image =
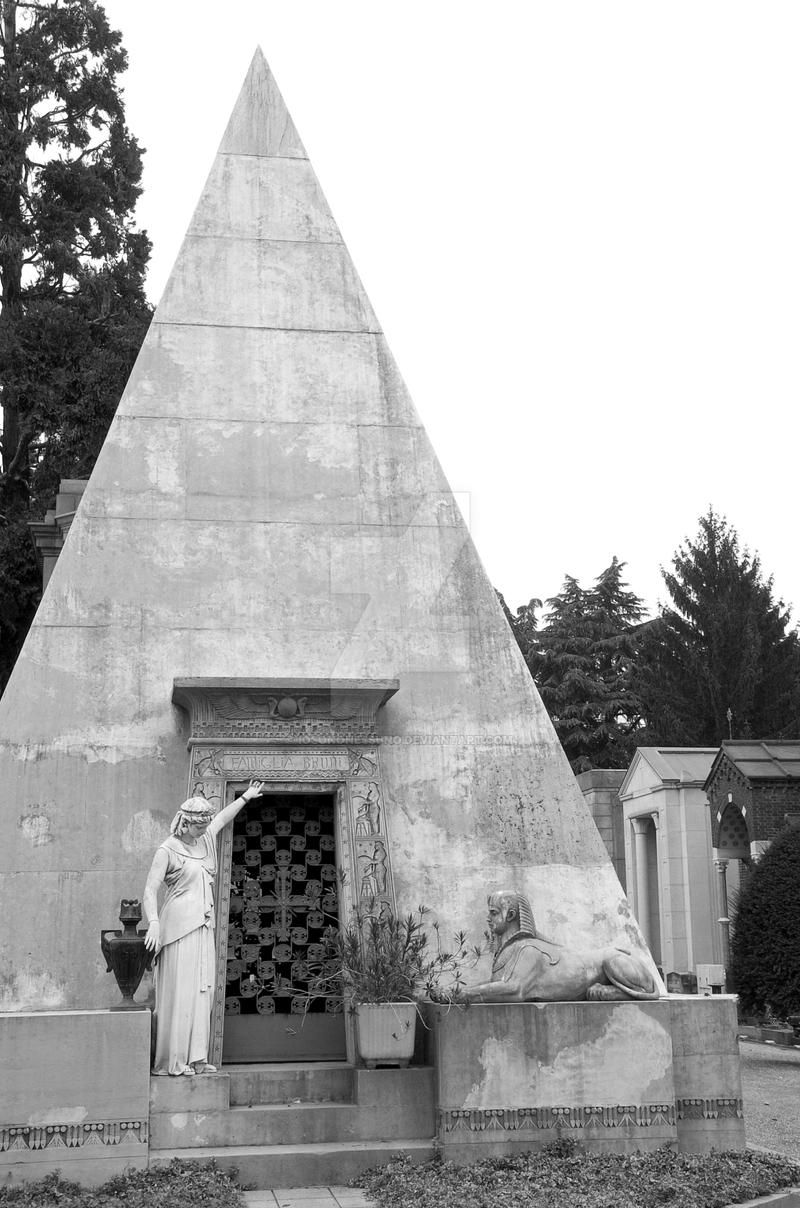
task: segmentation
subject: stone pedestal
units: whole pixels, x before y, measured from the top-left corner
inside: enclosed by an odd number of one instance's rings
[[[146,1168],[148,1158],[150,1010],[119,1012],[105,1010],[12,1014],[0,1014],[0,1069],[3,1075],[0,1096],[0,1184],[41,1178],[59,1168],[65,1178],[91,1185],[99,1184],[128,1168]]]
[[[679,1149],[685,1152],[704,1152],[745,1148],[736,1003],[734,995],[717,995],[710,997],[686,996],[670,996],[669,1003],[671,1024]]]
[[[437,1079],[437,1133],[445,1160],[471,1162],[481,1157],[535,1150],[566,1134],[593,1151],[626,1151],[653,1149],[669,1144],[689,1151],[745,1147],[733,1000],[680,998],[654,1002],[486,1004],[465,1011],[438,1009],[434,1014]]]

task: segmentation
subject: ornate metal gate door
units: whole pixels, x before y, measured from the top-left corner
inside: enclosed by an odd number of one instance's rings
[[[337,873],[335,860],[334,799],[329,793],[271,793],[249,802],[237,817],[233,829],[223,1058],[226,1062],[314,1060],[333,1060],[345,1058],[344,1018],[337,998],[307,999],[309,964],[320,960],[322,934],[327,925],[338,925]]]

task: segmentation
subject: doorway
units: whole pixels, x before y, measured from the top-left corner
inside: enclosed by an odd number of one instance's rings
[[[232,839],[230,909],[228,921],[223,1063],[345,1059],[345,1029],[341,1001],[332,996],[308,1000],[309,968],[321,960],[324,929],[339,922],[338,882],[336,864],[335,797],[333,793],[270,792],[247,803],[235,820]],[[244,786],[228,785],[233,796]]]

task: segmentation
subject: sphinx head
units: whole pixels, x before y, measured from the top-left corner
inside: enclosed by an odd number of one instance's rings
[[[520,933],[535,937],[537,933],[530,904],[526,896],[513,890],[498,890],[488,897],[488,922],[490,931],[497,942],[502,943],[508,940],[513,934]]]

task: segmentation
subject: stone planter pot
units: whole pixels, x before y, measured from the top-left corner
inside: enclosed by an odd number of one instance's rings
[[[417,1013],[416,1003],[411,1002],[360,1004],[354,1008],[356,1019],[356,1039],[359,1056],[369,1068],[374,1068],[377,1064],[407,1066],[414,1050]]]

